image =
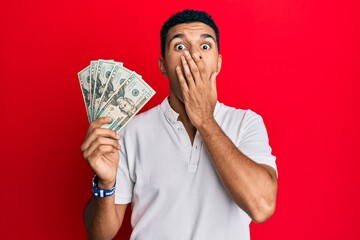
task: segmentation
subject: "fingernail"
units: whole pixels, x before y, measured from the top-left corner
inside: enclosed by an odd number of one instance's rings
[[[196,53],[194,53],[193,56],[195,58],[197,58],[198,57]]]
[[[187,56],[189,56],[189,52],[188,51],[184,51],[184,54]]]
[[[180,67],[178,65],[176,68],[177,71],[180,71]]]

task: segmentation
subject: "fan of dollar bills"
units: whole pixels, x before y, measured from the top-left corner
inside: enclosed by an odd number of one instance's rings
[[[142,78],[140,75],[124,67],[123,63],[110,60],[98,60],[96,61],[91,61],[89,66],[88,66],[78,73],[78,76],[89,122],[93,121],[99,117],[110,116],[112,121],[102,127],[118,131],[127,124],[146,103],[154,96],[155,92]]]

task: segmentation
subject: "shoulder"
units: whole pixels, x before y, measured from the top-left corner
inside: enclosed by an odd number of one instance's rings
[[[139,131],[143,132],[144,130],[148,130],[152,128],[154,124],[158,123],[160,120],[161,113],[160,115],[161,108],[160,110],[160,105],[158,105],[154,107],[133,117],[124,128],[120,131],[120,135],[123,135],[127,133],[127,132],[132,133]]]
[[[224,132],[233,142],[237,144],[246,136],[254,134],[256,132],[262,132],[266,131],[263,121],[261,116],[254,111],[250,109],[240,109],[228,106],[224,104],[220,103],[217,108],[217,112],[215,112],[215,118],[218,123]]]
[[[226,105],[222,103],[218,103],[218,108],[216,113],[215,114],[216,119],[220,122],[226,124],[230,124],[241,125],[243,126],[248,124],[254,121],[262,121],[262,117],[257,113],[254,111],[250,109],[241,109],[229,106]]]

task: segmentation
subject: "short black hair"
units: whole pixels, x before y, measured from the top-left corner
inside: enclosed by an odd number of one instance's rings
[[[209,14],[204,11],[185,9],[184,11],[178,12],[170,17],[163,25],[160,32],[161,42],[161,52],[163,59],[165,55],[165,47],[166,37],[169,30],[171,28],[177,25],[185,23],[200,22],[201,22],[209,26],[214,30],[216,37],[216,39],[218,50],[220,50],[219,33],[218,27],[216,25],[213,19]]]

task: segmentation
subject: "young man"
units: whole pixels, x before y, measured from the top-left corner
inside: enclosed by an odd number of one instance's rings
[[[90,125],[87,136],[82,147],[84,157],[97,176],[95,180],[95,189],[105,189],[111,196],[92,198],[85,211],[85,221],[90,239],[110,239],[115,236],[122,223],[127,204],[131,202],[133,210],[131,220],[133,231],[130,239],[205,240],[250,239],[249,230],[249,221],[263,222],[271,216],[275,209],[277,189],[277,177],[275,159],[271,152],[265,127],[260,116],[250,110],[241,110],[225,106],[217,101],[216,78],[221,69],[222,57],[219,53],[219,32],[212,18],[203,11],[184,10],[171,17],[163,26],[161,31],[162,57],[159,61],[160,70],[170,81],[170,95],[160,105],[136,117],[118,134],[111,130],[99,128],[110,118],[99,118]],[[111,189],[116,189],[113,196]]]

